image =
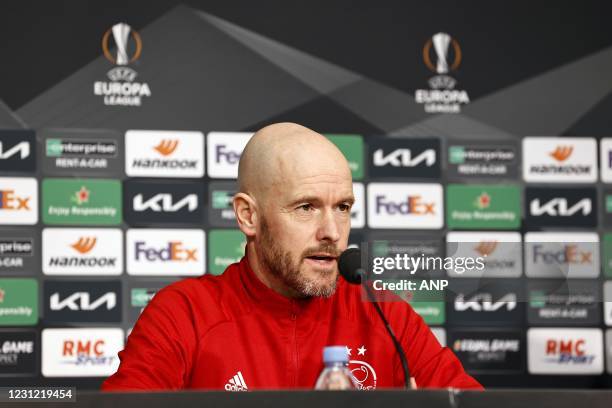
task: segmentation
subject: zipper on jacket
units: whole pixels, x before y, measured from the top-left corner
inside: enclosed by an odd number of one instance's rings
[[[292,322],[292,347],[293,351],[292,355],[294,376],[293,381],[293,386],[297,388],[298,378],[298,357],[297,334],[297,308],[294,302],[292,300],[291,305],[290,318]]]

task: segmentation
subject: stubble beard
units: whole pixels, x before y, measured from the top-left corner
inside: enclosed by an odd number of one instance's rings
[[[262,216],[261,221],[261,239],[258,247],[259,256],[265,269],[266,269],[286,286],[291,289],[301,297],[305,298],[310,297],[331,297],[335,292],[338,276],[337,269],[332,273],[326,273],[322,277],[320,273],[319,279],[309,277],[299,271],[304,258],[310,253],[319,252],[325,252],[335,254],[339,252],[334,244],[325,244],[318,247],[307,249],[300,257],[297,262],[293,262],[291,255],[288,251],[283,251],[282,249],[273,238],[266,220]]]

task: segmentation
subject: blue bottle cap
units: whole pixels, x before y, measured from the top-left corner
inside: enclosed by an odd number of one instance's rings
[[[323,350],[323,361],[326,365],[328,363],[337,362],[348,363],[349,359],[348,360],[347,346],[326,346]]]

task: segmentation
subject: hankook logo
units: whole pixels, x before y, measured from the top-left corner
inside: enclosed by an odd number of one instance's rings
[[[477,252],[483,257],[491,255],[495,250],[497,248],[498,242],[496,241],[482,241],[473,249]]]
[[[204,175],[204,137],[201,132],[187,131],[168,131],[128,130],[125,136],[125,172],[130,177],[156,177],[199,178]]]
[[[562,162],[568,159],[571,155],[574,149],[573,146],[557,146],[555,150],[553,152],[549,153],[550,156],[559,162]]]
[[[163,156],[168,156],[172,154],[176,149],[179,143],[179,140],[162,139],[157,145],[153,147],[153,149]]]
[[[597,144],[595,138],[581,137],[526,137],[522,139],[523,149],[523,179],[528,182],[555,183],[589,183],[597,181]]]
[[[121,230],[106,228],[102,229],[90,228],[86,229],[72,228],[45,228],[42,233],[43,272],[48,275],[120,275],[123,269],[123,239]]]

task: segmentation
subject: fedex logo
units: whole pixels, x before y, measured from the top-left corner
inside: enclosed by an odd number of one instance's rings
[[[443,211],[442,188],[439,184],[419,183],[371,183],[367,186],[368,212],[368,225],[372,228],[428,229],[443,228]]]
[[[197,276],[205,273],[205,236],[203,230],[195,229],[129,229],[127,233],[127,272],[131,275],[168,276]]]
[[[158,248],[147,247],[145,241],[137,241],[135,244],[135,254],[137,262],[142,257],[150,261],[160,260],[163,261],[176,261],[180,262],[197,261],[196,253],[196,249],[192,248],[186,248],[182,242],[178,241],[170,242],[164,247]]]
[[[222,144],[215,147],[215,163],[220,163],[224,161],[229,164],[238,164],[241,156],[241,152],[236,152],[228,149],[226,145]]]
[[[207,136],[207,155],[208,173],[211,178],[224,178],[228,179],[237,178],[238,170],[238,164],[243,150],[253,134],[249,132],[210,132]]]
[[[606,183],[612,183],[612,138],[603,138],[600,143],[601,165],[601,180]]]
[[[11,224],[15,225],[22,224],[35,224],[38,220],[38,190],[36,178],[10,178],[0,177],[0,224]]]
[[[600,262],[599,237],[597,233],[585,232],[565,232],[561,233],[551,232],[527,232],[525,236],[525,250],[524,254],[525,272],[528,277],[545,278],[596,278],[600,272]]]
[[[546,250],[546,245],[537,245],[533,245],[533,263],[540,262],[547,264],[592,264],[592,252],[581,250],[577,244],[571,244],[563,245],[563,250],[555,251]]]
[[[30,211],[29,203],[30,197],[20,197],[16,195],[14,190],[0,190],[0,209],[7,210],[23,210]]]
[[[405,214],[403,215],[412,214],[423,215],[430,214],[435,215],[434,202],[424,202],[422,197],[420,195],[408,196],[406,200],[398,203],[390,201],[385,195],[380,196],[376,196],[376,212],[380,214],[383,210],[389,214]]]

